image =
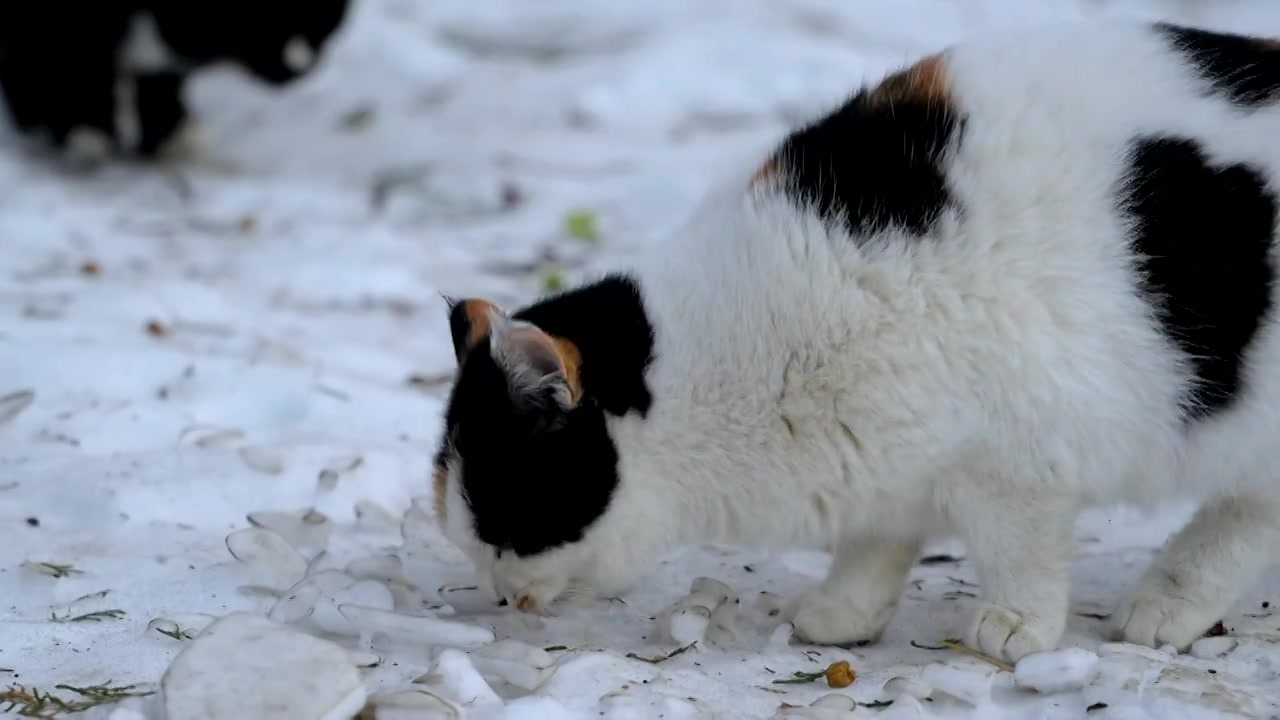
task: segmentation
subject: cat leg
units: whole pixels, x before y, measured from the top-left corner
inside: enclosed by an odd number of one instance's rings
[[[108,54],[91,53],[83,58],[83,62],[64,72],[61,85],[55,91],[59,97],[58,112],[52,123],[53,143],[62,148],[65,159],[75,165],[95,166],[106,160],[118,147],[116,132],[116,74],[114,64]]]
[[[199,133],[181,96],[186,77],[183,73],[170,71],[141,73],[134,77],[134,93],[138,130],[137,151],[140,156],[150,158],[182,159],[195,155],[200,145]]]
[[[970,648],[1013,663],[1029,653],[1055,649],[1065,630],[1069,601],[1070,565],[1073,554],[1073,527],[1078,505],[1072,497],[1053,490],[1052,482],[1028,487],[992,479],[979,485],[968,484],[956,487],[950,496],[950,511],[974,560],[982,586],[982,600],[964,640]]]
[[[1113,615],[1111,626],[1113,638],[1155,647],[1170,643],[1183,652],[1227,613],[1249,586],[1258,579],[1280,549],[1280,499],[1258,495],[1219,495],[1204,504],[1185,527],[1172,538],[1161,555],[1147,571],[1135,590]]]
[[[894,614],[909,570],[919,557],[922,541],[860,536],[848,538],[840,543],[833,554],[833,562],[827,578],[821,583],[803,592],[788,605],[784,615],[793,623],[798,638],[817,644],[846,646],[877,641]]]

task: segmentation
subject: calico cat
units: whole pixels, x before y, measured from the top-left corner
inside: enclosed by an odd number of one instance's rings
[[[1057,646],[1066,626],[1074,521],[1083,507],[1192,497],[1203,503],[1113,616],[1112,635],[1132,642],[1185,648],[1222,616],[1280,552],[1280,322],[1276,309],[1277,217],[1280,162],[1280,42],[1172,25],[1113,21],[991,35],[952,46],[857,92],[834,111],[787,136],[770,156],[718,186],[682,228],[632,267],[511,312],[479,299],[451,300],[449,315],[459,370],[447,404],[434,478],[436,509],[448,537],[471,556],[481,579],[520,609],[539,610],[567,593],[613,594],[669,547],[707,542],[828,548],[835,556],[827,579],[797,595],[786,610],[801,640],[842,645],[877,640],[894,612],[905,579],[926,540],[943,533],[964,539],[981,578],[982,598],[965,637],[972,648],[1009,661]]]
[[[49,1],[0,3],[0,87],[16,129],[28,134],[42,134],[56,146],[92,160],[111,152],[129,152],[150,159],[184,141],[190,117],[181,92],[189,73],[218,61],[238,64],[261,81],[281,86],[311,71],[326,43],[343,22],[350,0],[280,0],[268,3],[251,3],[247,0],[182,0],[99,0],[70,7]]]

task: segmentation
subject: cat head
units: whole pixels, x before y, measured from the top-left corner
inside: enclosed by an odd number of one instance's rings
[[[609,531],[620,480],[620,457],[606,418],[649,409],[643,374],[652,354],[652,333],[633,282],[616,277],[553,297],[512,315],[488,300],[449,300],[449,319],[458,372],[445,410],[444,429],[434,466],[435,508],[446,536],[471,557],[482,583],[522,610],[540,609],[567,592],[608,594],[624,581],[610,547],[616,534]]]
[[[324,47],[345,19],[351,0],[282,0],[270,3],[250,3],[245,0],[226,0],[218,3],[154,3],[153,12],[161,37],[175,52],[191,60],[202,61],[228,60],[240,65],[260,80],[276,85],[288,83],[307,73],[315,66]]]

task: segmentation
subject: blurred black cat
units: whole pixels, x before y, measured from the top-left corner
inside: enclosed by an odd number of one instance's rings
[[[284,85],[313,69],[324,46],[345,18],[350,0],[91,0],[86,2],[32,1],[0,2],[0,84],[13,122],[22,133],[42,136],[73,155],[97,159],[112,152],[131,153],[152,159],[181,143],[190,118],[182,98],[182,86],[191,71],[222,61],[240,65],[253,76],[272,85]]]

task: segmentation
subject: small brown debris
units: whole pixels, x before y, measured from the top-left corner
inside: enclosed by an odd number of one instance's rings
[[[824,674],[829,687],[839,689],[848,687],[856,681],[857,677],[857,673],[851,666],[848,661],[840,660],[829,665]]]
[[[1205,633],[1204,637],[1218,637],[1227,635],[1228,631],[1221,620],[1220,620]]]
[[[170,332],[170,328],[159,320],[151,319],[146,324],[145,328],[147,333],[151,336],[157,338],[162,338],[167,336]]]
[[[80,267],[81,274],[90,277],[97,277],[101,275],[102,270],[98,261],[90,259],[83,262]]]

